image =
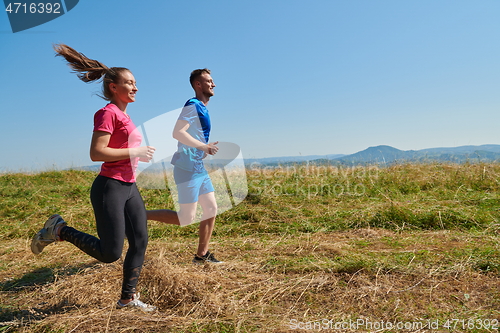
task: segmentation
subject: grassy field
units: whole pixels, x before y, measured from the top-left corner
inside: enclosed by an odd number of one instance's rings
[[[299,165],[272,169],[253,166],[246,170],[250,193],[242,204],[218,216],[211,248],[226,264],[195,266],[190,262],[197,246],[197,224],[182,228],[149,221],[150,244],[138,288],[144,301],[157,305],[160,310],[153,314],[116,310],[114,306],[120,291],[122,262],[103,264],[83,254],[70,244],[63,242],[48,246],[40,256],[34,256],[29,249],[30,239],[52,213],[58,213],[79,230],[95,234],[93,215],[88,196],[95,173],[79,171],[57,171],[34,174],[0,174],[0,332],[412,332],[500,332],[500,164],[487,164],[405,164],[384,168],[371,167],[343,168]],[[167,190],[141,189],[147,207],[153,209],[174,207]]]

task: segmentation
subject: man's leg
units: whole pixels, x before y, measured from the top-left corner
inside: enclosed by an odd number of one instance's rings
[[[200,195],[198,200],[203,210],[202,220],[199,227],[199,242],[197,252],[197,256],[203,256],[207,253],[215,222],[215,218],[217,213],[217,206],[214,192],[210,192],[205,194]]]
[[[177,212],[178,217],[179,225],[184,226],[191,224],[194,220],[196,216],[197,202],[192,202],[194,203],[179,204],[180,208],[178,214]]]

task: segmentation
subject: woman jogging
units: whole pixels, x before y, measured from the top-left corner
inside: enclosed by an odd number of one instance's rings
[[[129,246],[123,265],[123,279],[121,297],[117,304],[118,308],[135,307],[145,311],[154,311],[156,307],[143,303],[136,292],[136,287],[143,263],[148,240],[146,210],[141,196],[135,184],[135,172],[139,160],[149,162],[156,148],[148,146],[140,147],[141,137],[127,113],[127,105],[135,101],[137,89],[135,79],[130,70],[120,67],[107,67],[98,61],[90,59],[65,44],[55,45],[56,56],[63,56],[69,65],[83,82],[92,82],[102,79],[102,98],[110,102],[94,114],[94,128],[89,155],[93,161],[103,162],[101,169],[92,186],[90,195],[95,215],[98,238],[69,227],[60,215],[51,216],[40,231],[33,238],[31,248],[33,253],[38,254],[49,244],[55,241],[68,241],[99,261],[110,263],[121,258],[125,236],[128,240]]]

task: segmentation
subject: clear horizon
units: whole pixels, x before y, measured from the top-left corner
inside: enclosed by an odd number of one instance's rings
[[[90,162],[86,165],[73,165],[62,167],[62,168],[55,165],[48,166],[45,168],[26,170],[21,169],[16,171],[17,170],[0,169],[0,174],[14,172],[25,173],[49,171],[57,170],[85,168],[99,168],[102,163],[100,162]],[[303,155],[295,155],[260,157],[255,158],[238,156],[237,159],[250,160],[277,159],[282,158],[296,158],[300,157],[304,158],[312,156],[318,157],[336,155],[343,157],[355,154],[363,151],[370,148],[374,148],[388,145],[379,145],[377,146],[371,146],[356,152],[347,154],[337,154],[333,153],[320,155],[319,154]],[[472,147],[491,146],[491,145],[500,147],[500,145],[496,144],[483,144],[481,145],[468,145],[452,147],[430,147],[417,150],[400,150],[403,151],[416,151],[432,149],[450,149],[464,147]],[[151,164],[141,162],[139,165],[139,170],[143,170],[151,166]],[[397,147],[387,146],[394,148],[399,150]]]

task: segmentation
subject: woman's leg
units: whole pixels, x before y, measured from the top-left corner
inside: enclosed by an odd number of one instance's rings
[[[122,253],[125,234],[125,217],[124,208],[129,194],[129,190],[130,185],[107,177],[98,176],[92,185],[91,194],[91,199],[94,210],[96,222],[96,227],[99,238],[93,236],[82,232],[67,226],[61,228],[59,236],[63,240],[69,241],[86,253],[100,261],[108,263],[116,261],[120,258]]]
[[[125,233],[128,240],[129,246],[124,262],[123,271],[122,300],[132,299],[135,293],[138,280],[143,264],[148,241],[147,220],[147,216],[143,200],[135,184],[132,185],[130,195],[125,207]]]
[[[176,211],[169,210],[165,209],[161,209],[157,210],[147,210],[147,219],[162,222],[167,224],[180,225],[178,214]]]

